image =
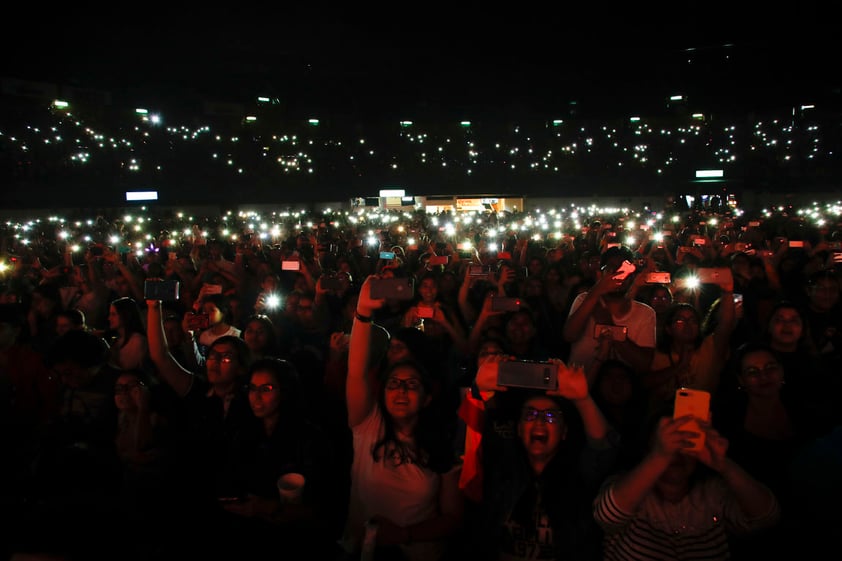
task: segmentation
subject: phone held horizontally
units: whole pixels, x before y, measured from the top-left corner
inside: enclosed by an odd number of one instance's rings
[[[144,300],[159,300],[163,302],[173,302],[179,300],[180,288],[180,282],[176,280],[155,280],[151,279],[144,282]]]
[[[409,300],[413,298],[414,294],[414,284],[411,278],[407,277],[389,277],[385,278],[372,278],[370,286],[370,297],[377,299],[386,299]]]
[[[537,389],[557,389],[558,385],[557,372],[557,365],[549,362],[522,360],[501,361],[498,366],[497,384],[501,386]]]

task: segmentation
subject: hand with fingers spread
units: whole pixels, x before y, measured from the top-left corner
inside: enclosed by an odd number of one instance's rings
[[[548,390],[546,394],[560,396],[573,401],[584,399],[589,396],[587,380],[583,366],[578,364],[569,366],[559,359],[550,359],[551,362],[557,365],[557,369],[558,386],[556,390]]]

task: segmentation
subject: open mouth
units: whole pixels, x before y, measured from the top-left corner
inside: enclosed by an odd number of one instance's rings
[[[530,438],[531,442],[536,443],[547,443],[549,438],[548,434],[544,432],[530,432]]]

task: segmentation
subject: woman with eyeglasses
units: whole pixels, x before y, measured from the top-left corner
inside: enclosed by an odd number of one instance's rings
[[[349,344],[348,370],[346,384],[346,403],[353,444],[350,503],[342,543],[349,559],[359,559],[365,540],[377,548],[377,559],[396,559],[435,561],[448,553],[448,543],[462,527],[463,501],[458,488],[460,466],[455,456],[452,433],[455,423],[455,412],[438,407],[430,375],[418,361],[400,360],[389,364],[381,374],[375,365],[380,357],[372,357],[373,328],[372,315],[387,302],[371,297],[371,286],[378,276],[368,276],[361,287]]]
[[[231,439],[241,430],[258,422],[250,407],[245,385],[246,377],[252,361],[248,344],[238,336],[226,335],[212,341],[202,371],[193,372],[177,361],[170,351],[163,324],[162,304],[160,300],[147,300],[147,335],[151,359],[155,367],[155,374],[163,386],[168,388],[178,425],[175,447],[175,461],[180,483],[178,493],[174,493],[167,507],[182,513],[183,523],[195,531],[203,531],[210,513],[219,508],[217,502],[218,477],[230,446]]]
[[[732,363],[733,377],[738,385],[738,391],[715,396],[712,402],[712,420],[717,429],[729,442],[729,455],[755,477],[773,490],[782,506],[782,522],[765,538],[746,542],[745,551],[754,554],[758,547],[768,547],[769,554],[787,545],[785,540],[797,536],[800,514],[791,507],[801,491],[793,485],[792,475],[796,459],[815,439],[830,432],[835,425],[826,408],[818,405],[824,398],[821,387],[813,387],[813,399],[808,398],[801,392],[791,392],[787,380],[790,373],[786,370],[772,347],[764,343],[747,343],[737,349]]]
[[[293,551],[305,551],[314,559],[333,559],[339,552],[337,541],[344,515],[344,501],[347,496],[347,467],[338,463],[330,439],[324,432],[305,399],[298,371],[293,363],[279,358],[267,357],[255,361],[250,368],[246,388],[250,407],[258,423],[239,429],[229,448],[222,477],[220,505],[227,514],[220,519],[221,526],[234,534],[232,553],[245,558],[258,558],[273,553],[277,556]],[[291,502],[283,500],[279,493],[279,477],[291,473],[300,474],[305,482],[300,500]]]
[[[608,424],[589,392],[584,370],[581,366],[569,367],[556,358],[549,361],[554,366],[558,384],[556,389],[545,390],[510,387],[498,384],[498,372],[501,364],[514,359],[510,355],[497,354],[486,357],[480,364],[473,389],[465,398],[480,414],[465,417],[470,428],[479,428],[482,434],[481,443],[467,441],[464,468],[481,464],[480,481],[461,481],[471,508],[463,555],[490,560],[537,559],[595,559],[599,543],[597,529],[590,513],[591,503],[601,482],[610,472],[616,460],[616,433]]]

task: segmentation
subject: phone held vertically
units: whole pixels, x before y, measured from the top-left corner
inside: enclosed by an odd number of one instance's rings
[[[497,384],[501,386],[549,390],[558,388],[557,371],[557,365],[549,362],[522,360],[501,361],[498,366]]]
[[[180,290],[180,282],[176,280],[155,280],[151,279],[144,281],[144,299],[149,300],[159,300],[163,302],[172,302],[179,300]]]
[[[677,389],[675,393],[675,397],[673,418],[676,419],[683,416],[692,415],[693,419],[683,425],[680,429],[696,432],[698,435],[690,439],[693,443],[692,450],[698,450],[704,447],[705,443],[705,434],[698,425],[698,421],[708,422],[710,419],[710,393],[706,391],[681,387]]]
[[[414,294],[414,284],[411,278],[407,277],[395,277],[379,278],[375,277],[370,280],[370,297],[377,299],[388,299],[409,300],[413,298]]]

